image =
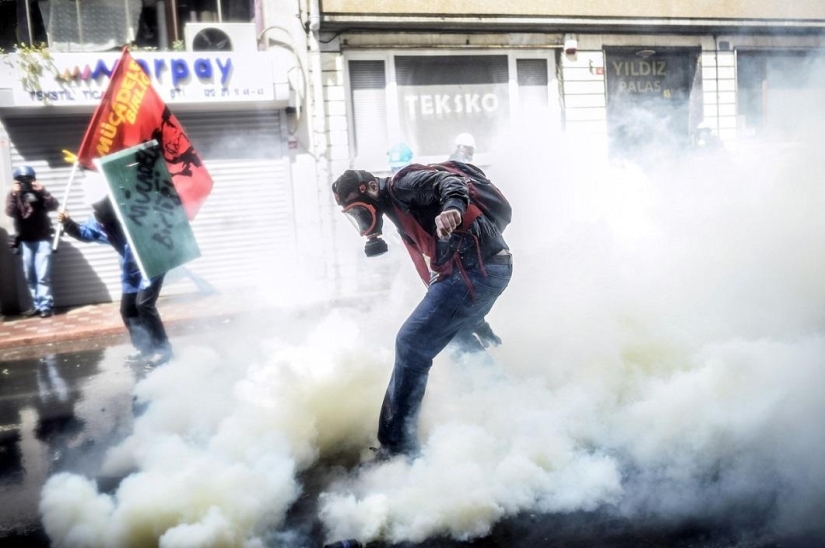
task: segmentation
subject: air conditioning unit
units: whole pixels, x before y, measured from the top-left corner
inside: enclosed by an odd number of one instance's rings
[[[187,51],[223,51],[246,52],[258,50],[256,30],[254,23],[187,22],[184,28],[184,35]]]

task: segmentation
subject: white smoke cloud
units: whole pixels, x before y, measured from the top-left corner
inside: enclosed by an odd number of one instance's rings
[[[608,508],[630,516],[723,519],[738,507],[763,512],[784,532],[823,531],[814,511],[825,501],[825,466],[817,456],[825,449],[825,436],[819,426],[825,405],[816,398],[824,365],[825,262],[819,248],[825,234],[825,190],[805,150],[775,158],[756,155],[688,157],[644,168],[589,158],[585,147],[561,149],[558,163],[540,173],[533,164],[497,172],[497,180],[514,203],[515,219],[507,235],[516,256],[514,279],[489,318],[506,343],[494,352],[498,364],[491,372],[441,359],[432,370],[423,416],[424,455],[411,464],[397,463],[361,473],[329,489],[322,500],[322,517],[333,538],[411,540],[444,534],[462,540],[485,535],[498,520],[524,511],[555,512]]]
[[[825,410],[820,394],[824,355],[825,263],[820,248],[825,237],[825,190],[809,151],[743,153],[679,158],[643,167],[589,157],[585,146],[525,136],[509,140],[493,176],[514,204],[515,218],[506,235],[515,255],[515,277],[488,319],[505,344],[490,352],[494,362],[441,354],[432,369],[421,418],[422,456],[361,467],[334,466],[321,489],[318,513],[330,539],[417,541],[440,534],[464,541],[486,535],[498,521],[523,512],[560,513],[603,509],[623,515],[682,519],[722,516],[740,506],[762,511],[780,531],[823,531],[814,510],[825,502],[825,434],[820,426]],[[56,546],[256,546],[286,527],[286,516],[304,490],[300,478],[333,462],[350,462],[374,442],[378,411],[392,364],[394,334],[421,294],[421,286],[409,264],[386,299],[329,313],[298,343],[260,338],[260,327],[203,346],[181,349],[175,362],[152,373],[136,387],[136,397],[148,407],[135,423],[133,434],[109,452],[103,471],[127,476],[113,494],[102,494],[90,480],[64,473],[49,479],[40,501],[46,530]],[[555,152],[551,166],[525,162],[530,145]]]
[[[136,546],[157,543],[161,546],[257,546],[268,528],[277,528],[301,492],[296,473],[313,464],[320,454],[365,447],[371,434],[369,427],[377,421],[377,411],[369,395],[380,391],[371,370],[381,363],[355,345],[357,330],[335,312],[327,322],[319,324],[303,346],[293,347],[274,340],[263,345],[268,359],[260,363],[252,358],[253,352],[226,357],[202,348],[184,348],[174,362],[153,372],[135,387],[136,401],[147,408],[136,420],[133,434],[109,452],[102,471],[105,475],[126,476],[112,495],[98,493],[95,484],[76,475],[64,474],[51,478],[44,488],[41,501],[44,527],[56,546]],[[70,488],[78,493],[68,498],[63,491]]]

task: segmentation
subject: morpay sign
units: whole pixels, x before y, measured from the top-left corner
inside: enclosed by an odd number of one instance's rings
[[[166,103],[213,103],[279,100],[285,102],[288,98],[285,71],[277,70],[277,59],[268,52],[135,52],[135,60],[151,78],[152,84]],[[0,106],[39,106],[44,105],[65,106],[94,105],[98,104],[108,84],[110,75],[121,53],[54,53],[36,86],[26,86],[20,74],[21,61],[14,53],[0,69],[0,92],[8,86],[12,89],[13,105],[4,104],[0,93]]]
[[[490,140],[500,125],[504,123],[509,113],[509,94],[506,56],[432,56],[412,57],[398,56],[396,60],[396,78],[402,139],[411,147],[417,156],[448,156],[453,150],[455,136],[466,131],[475,137],[478,151],[489,150]]]

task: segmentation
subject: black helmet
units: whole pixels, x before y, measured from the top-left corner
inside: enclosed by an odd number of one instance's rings
[[[14,180],[29,179],[35,179],[36,177],[35,171],[32,167],[28,166],[23,166],[16,168],[13,172],[13,176]]]

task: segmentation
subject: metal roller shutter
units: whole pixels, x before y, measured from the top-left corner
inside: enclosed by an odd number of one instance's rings
[[[266,268],[295,259],[295,236],[293,203],[280,124],[281,112],[258,110],[225,112],[185,112],[176,114],[216,183],[211,195],[193,223],[193,228],[203,256],[187,265],[187,270],[220,289],[247,287],[260,283]],[[2,119],[12,145],[13,165],[29,164],[37,171],[38,179],[62,202],[71,167],[63,161],[61,149],[76,151],[91,115],[86,115],[9,117]],[[120,294],[120,275],[118,258],[109,247],[81,243],[64,237],[54,261],[53,279],[56,307],[71,306],[118,299]],[[85,202],[80,183],[75,185],[66,203],[74,218],[81,222],[92,212]],[[173,271],[164,286],[164,294],[188,292],[197,289],[192,280]]]
[[[63,160],[62,149],[76,151],[83,137],[90,115],[13,116],[4,118],[3,122],[10,141],[13,166],[30,165],[35,169],[38,179],[67,209],[75,220],[82,222],[91,214],[91,210],[85,203],[81,187],[82,176],[77,177],[69,198],[64,205],[64,195],[72,167]],[[117,255],[107,246],[85,244],[63,236],[57,255],[53,256],[52,282],[56,306],[60,307],[116,300],[120,294],[120,270]],[[56,228],[57,223],[53,214],[53,222]]]
[[[225,289],[260,286],[275,265],[294,264],[296,255],[293,199],[287,160],[284,156],[286,147],[281,130],[281,111],[238,111],[217,113],[179,113],[178,117],[215,181],[212,193],[192,225],[202,253],[200,258],[187,265],[188,269],[216,287]],[[168,283],[165,290],[173,291],[178,283]]]

